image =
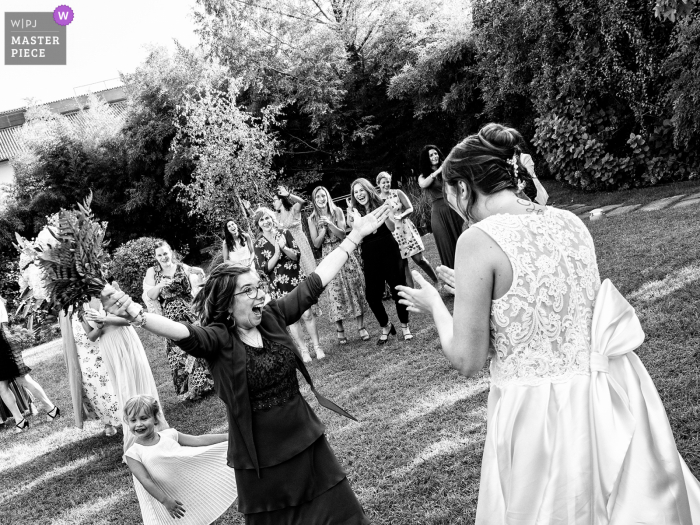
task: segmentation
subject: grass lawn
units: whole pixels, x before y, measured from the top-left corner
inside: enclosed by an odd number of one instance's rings
[[[414,316],[411,323],[416,338],[409,343],[394,339],[382,348],[373,344],[379,330],[374,320],[368,322],[373,341],[360,342],[351,324],[345,327],[350,343],[342,348],[334,343],[335,330],[325,319],[319,323],[328,358],[309,367],[319,390],[359,418],[354,423],[320,407],[306,389],[303,393],[327,425],[328,437],[372,523],[386,525],[430,524],[455,525],[474,523],[485,424],[488,378],[486,369],[475,379],[465,379],[449,368],[439,350],[435,331],[425,317]],[[700,209],[684,209],[632,214],[589,224],[597,246],[601,278],[610,278],[636,308],[648,337],[638,352],[659,389],[681,453],[695,474],[700,475],[700,233]],[[65,367],[59,349],[26,352],[34,376],[67,415],[52,425],[33,417],[31,430],[19,435],[0,430],[0,524],[140,523],[139,509],[128,470],[121,463],[121,433],[115,438],[104,437],[97,422],[89,422],[82,431],[72,427]],[[225,430],[224,404],[213,397],[197,403],[181,403],[175,398],[161,341],[142,331],[141,336],[148,353],[169,423],[180,431],[195,434]],[[243,524],[242,518],[231,509],[217,523]],[[432,238],[428,237],[430,261],[438,261]],[[398,326],[392,303],[385,302],[391,317]]]

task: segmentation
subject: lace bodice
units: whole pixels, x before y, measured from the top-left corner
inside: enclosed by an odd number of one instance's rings
[[[547,381],[558,382],[566,381],[576,374],[590,374],[590,338],[593,308],[600,282],[593,241],[583,222],[570,212],[547,207],[541,215],[527,214],[520,215],[502,214],[492,216],[474,225],[493,238],[509,258],[513,269],[513,282],[508,292],[491,304],[491,380],[498,386],[512,383],[534,385]]]
[[[265,410],[275,406],[283,405],[299,393],[299,388],[296,371],[296,360],[293,351],[282,345],[263,339],[263,348],[257,348],[244,344],[246,351],[246,371],[251,407],[253,411]]]

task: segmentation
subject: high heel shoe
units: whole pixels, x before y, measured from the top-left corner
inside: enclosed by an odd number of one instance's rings
[[[390,324],[390,329],[388,333],[382,333],[382,334],[377,342],[377,345],[384,345],[388,340],[389,335],[396,335],[397,333],[393,324],[394,323]]]
[[[343,330],[336,330],[337,334],[342,334],[342,336],[340,335],[337,336],[339,345],[340,344],[343,345],[347,344],[347,339],[345,335],[345,331]]]
[[[358,332],[360,336],[363,341],[366,341],[370,339],[370,336],[366,328],[363,327],[358,329]]]
[[[51,422],[52,421],[59,417],[60,417],[60,410],[57,406],[53,406],[55,407],[48,412],[47,413],[47,421]]]
[[[414,338],[414,336],[410,331],[408,324],[406,326],[402,326],[401,328],[403,333],[404,340],[406,341],[410,340]]]
[[[20,433],[26,430],[29,426],[29,421],[26,419],[22,419],[22,421],[21,422],[16,424],[15,427],[14,432],[16,433]]]

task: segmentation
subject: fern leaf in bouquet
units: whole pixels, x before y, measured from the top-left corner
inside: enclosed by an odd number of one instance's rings
[[[92,193],[74,210],[60,210],[56,234],[52,233],[58,242],[54,246],[43,249],[37,249],[37,263],[42,270],[42,278],[46,288],[49,301],[53,308],[67,312],[71,306],[76,310],[84,303],[89,301],[91,297],[99,297],[108,284],[106,280],[106,255],[104,251],[105,242],[104,237],[107,226],[107,222],[98,222],[91,211]],[[134,305],[137,314],[139,307]]]

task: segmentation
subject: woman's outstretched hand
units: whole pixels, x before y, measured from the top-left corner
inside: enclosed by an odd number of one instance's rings
[[[405,286],[397,286],[398,293],[401,298],[399,302],[407,306],[408,311],[416,313],[421,313],[426,312],[432,314],[434,307],[442,302],[441,296],[435,287],[434,287],[427,281],[423,277],[420,273],[415,270],[411,272],[414,282],[420,286],[420,288],[412,288]]]
[[[185,508],[181,502],[172,498],[167,498],[163,503],[172,518],[177,519],[185,517]]]
[[[353,231],[357,231],[363,238],[377,230],[389,216],[390,210],[389,206],[385,204],[377,208],[370,213],[364,216],[360,215],[357,209],[353,208],[352,215]]]
[[[455,295],[455,274],[454,270],[445,266],[441,265],[436,268],[436,272],[440,280],[444,281],[444,290],[448,292],[453,295]]]
[[[133,321],[137,315],[141,312],[142,308],[131,300],[132,299],[117,287],[106,285],[102,291],[100,299],[106,312],[128,320]]]

